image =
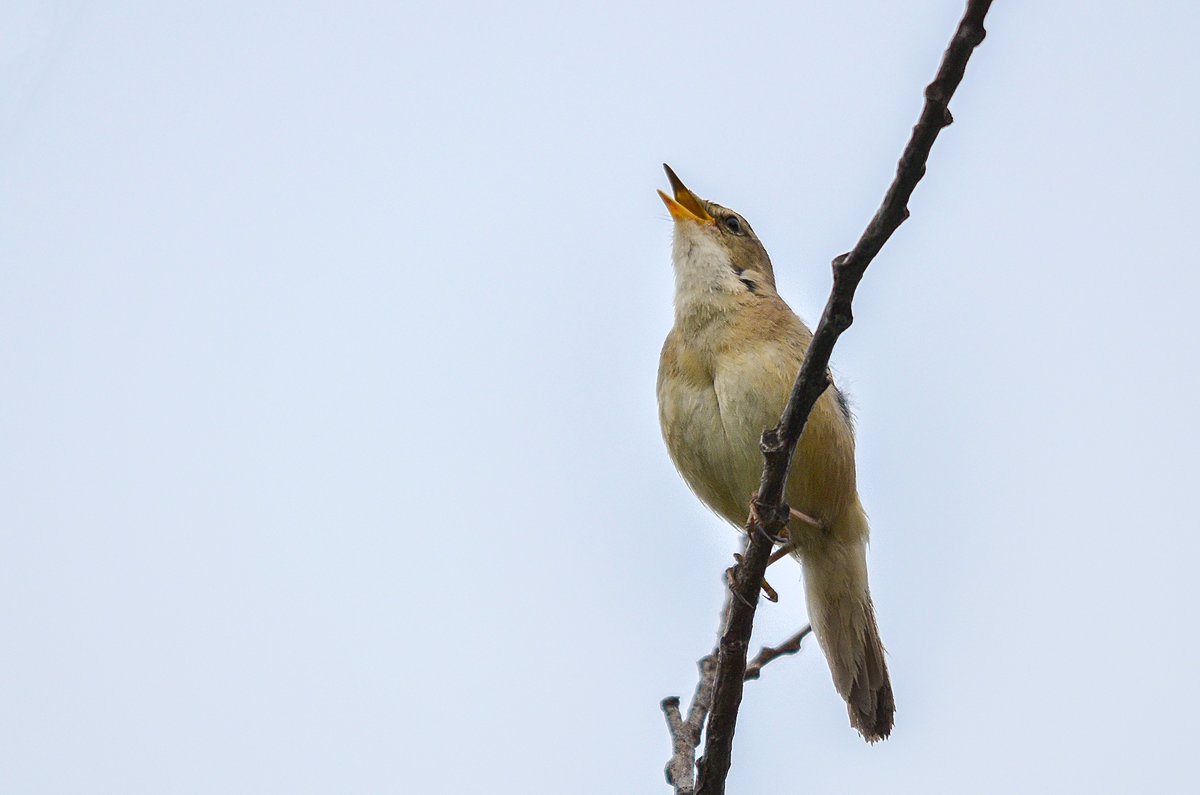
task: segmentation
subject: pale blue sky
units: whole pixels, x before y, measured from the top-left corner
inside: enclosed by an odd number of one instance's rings
[[[881,198],[963,2],[923,3],[167,4],[12,1],[0,19],[0,791],[15,793],[669,792],[661,773],[670,750],[658,700],[693,690],[695,661],[711,646],[735,534],[697,503],[671,467],[658,433],[653,390],[659,345],[671,322],[670,222],[656,195],[666,160],[697,193],[743,212],[772,253],[782,293],[804,318],[816,318],[829,288],[829,260],[852,245]],[[853,733],[815,645],[748,686],[734,754],[731,792],[1185,792],[1193,790],[1198,683],[1197,348],[1200,18],[1179,3],[997,2],[905,224],[867,273],[834,365],[859,414],[860,486],[873,522],[872,583],[899,706],[893,739],[870,748]],[[777,642],[805,621],[796,568],[773,573],[784,600],[761,613],[759,641]]]

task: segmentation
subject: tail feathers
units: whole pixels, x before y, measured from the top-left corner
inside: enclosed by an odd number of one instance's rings
[[[893,726],[895,706],[894,697],[884,657],[884,651],[875,621],[873,608],[868,595],[865,606],[867,622],[863,639],[863,656],[856,669],[848,691],[841,694],[846,698],[851,723],[869,743],[888,738]]]
[[[842,554],[806,555],[803,562],[810,620],[828,661],[836,689],[846,699],[851,724],[870,743],[887,738],[893,728],[895,704],[882,645],[867,584],[864,546],[841,549]]]

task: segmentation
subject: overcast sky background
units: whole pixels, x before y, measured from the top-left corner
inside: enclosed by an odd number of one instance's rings
[[[348,3],[104,3],[8,1],[0,20],[0,790],[9,793],[669,792],[661,776],[670,748],[658,701],[693,691],[696,660],[711,647],[736,533],[704,509],[675,474],[658,433],[654,389],[658,350],[671,322],[670,221],[656,194],[666,160],[697,193],[743,212],[771,251],[783,296],[811,322],[828,295],[830,258],[851,247],[879,202],[964,3]],[[870,748],[852,730],[816,644],[748,686],[734,750],[731,792],[1193,792],[1200,688],[1197,361],[1200,16],[1176,3],[999,2],[903,226],[868,271],[834,365],[859,414],[860,484],[873,523],[872,584],[899,707],[893,739]],[[772,573],[783,600],[762,610],[756,639],[776,643],[806,621],[797,567]]]

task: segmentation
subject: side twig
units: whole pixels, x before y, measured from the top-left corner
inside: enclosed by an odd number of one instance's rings
[[[747,665],[744,677],[746,681],[759,678],[762,668],[778,657],[795,654],[800,650],[803,639],[812,632],[811,624],[805,627],[777,647],[763,647],[755,657]]]
[[[729,598],[716,655],[715,680],[695,795],[723,795],[731,758],[732,741],[747,671],[746,657],[760,588],[772,547],[790,515],[784,500],[784,487],[793,454],[813,406],[830,382],[828,366],[834,343],[853,321],[851,306],[854,293],[868,265],[909,213],[906,203],[925,172],[928,155],[939,132],[953,121],[947,106],[961,80],[971,53],[985,38],[983,22],[992,0],[968,0],[966,11],[944,56],[934,81],[926,88],[924,108],[900,159],[895,176],[882,203],[853,249],[833,259],[833,288],[802,365],[779,425],[763,434],[761,447],[766,463],[754,512],[747,524],[749,542],[742,561],[735,567],[730,586],[736,598]],[[668,766],[668,778],[680,793],[693,793],[683,787],[684,773]],[[685,757],[677,751],[672,763]],[[679,736],[671,726],[677,748]],[[685,755],[693,757],[695,745]],[[678,716],[678,700],[673,707]]]

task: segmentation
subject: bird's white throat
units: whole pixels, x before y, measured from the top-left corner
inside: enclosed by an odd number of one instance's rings
[[[677,324],[726,312],[731,308],[727,296],[731,293],[745,292],[745,288],[731,264],[729,250],[707,230],[695,224],[685,222],[675,224],[672,257],[675,275],[675,315]]]

